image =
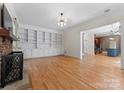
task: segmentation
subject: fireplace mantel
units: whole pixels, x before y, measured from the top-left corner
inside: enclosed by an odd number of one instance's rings
[[[9,31],[2,28],[0,28],[0,36],[10,37],[9,36]]]
[[[9,32],[11,31],[1,28],[0,29],[0,37],[5,37],[11,39],[9,40],[14,40],[10,37]]]

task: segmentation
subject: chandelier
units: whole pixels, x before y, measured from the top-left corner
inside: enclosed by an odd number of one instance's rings
[[[116,35],[121,35],[120,31],[119,33],[120,23],[118,22],[116,23],[115,23],[111,25],[112,27],[110,28],[112,28],[111,32],[112,32]]]
[[[62,27],[66,26],[66,22],[67,20],[63,17],[63,13],[60,13],[60,15],[58,19],[58,26]]]

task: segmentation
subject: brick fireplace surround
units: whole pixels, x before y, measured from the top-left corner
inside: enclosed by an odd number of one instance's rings
[[[0,57],[2,55],[6,55],[12,52],[12,40],[9,36],[9,31],[5,30],[0,28]]]
[[[1,80],[1,57],[2,55],[6,55],[12,52],[12,40],[9,36],[9,31],[8,31],[4,29],[0,28],[0,82]],[[1,84],[0,83],[0,85],[1,85]]]

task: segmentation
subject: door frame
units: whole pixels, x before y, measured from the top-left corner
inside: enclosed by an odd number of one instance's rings
[[[91,31],[91,30],[93,31],[93,30],[97,30],[99,28],[103,27],[103,26],[107,26],[107,25],[104,25],[96,28],[93,28],[94,29],[84,30],[84,31],[80,31],[80,60],[83,60],[83,55],[85,54],[83,53],[83,49],[85,49],[83,48],[84,45],[83,45],[83,34],[86,33],[87,31]],[[120,36],[121,36],[121,42],[120,43],[121,43],[121,51],[123,50],[123,47],[122,46],[123,46],[123,41],[122,40],[124,38],[123,34],[124,35],[124,33],[122,27],[121,27],[121,22],[119,22],[120,23],[120,26],[121,28],[119,28],[121,34]],[[121,60],[120,60],[121,62],[120,62],[121,69],[124,69],[124,63],[123,62],[124,61],[124,55],[122,54],[122,52],[121,52]],[[108,24],[108,25],[111,25],[111,24]],[[116,23],[116,22],[113,22]],[[113,23],[112,23],[113,24]]]

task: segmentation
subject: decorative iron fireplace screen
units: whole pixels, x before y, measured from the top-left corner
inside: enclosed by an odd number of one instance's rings
[[[2,56],[1,72],[1,87],[3,87],[7,84],[18,80],[22,80],[23,78],[23,53],[21,52],[12,52],[11,54],[4,56]]]

